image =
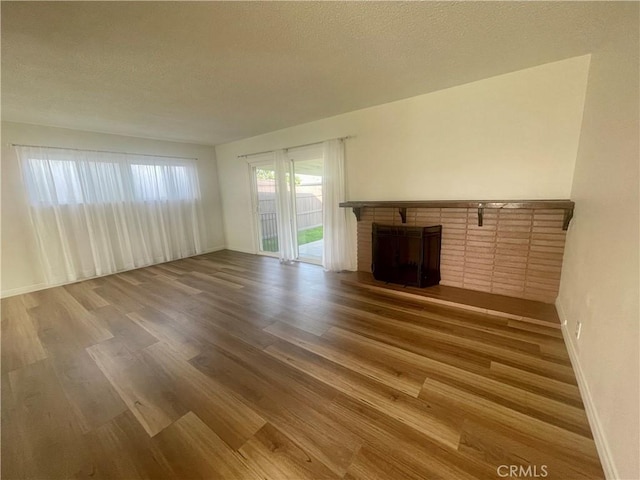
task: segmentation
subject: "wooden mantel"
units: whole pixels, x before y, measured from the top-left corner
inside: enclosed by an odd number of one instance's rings
[[[426,201],[349,201],[341,203],[339,207],[352,208],[358,222],[363,208],[398,208],[398,212],[402,219],[402,223],[406,223],[406,212],[407,208],[477,208],[478,214],[478,225],[482,227],[484,209],[560,209],[564,210],[563,230],[567,230],[573,215],[575,203],[570,200],[430,200]]]

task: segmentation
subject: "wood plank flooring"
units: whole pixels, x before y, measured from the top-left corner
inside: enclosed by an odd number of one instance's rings
[[[370,272],[359,272],[350,272],[343,275],[343,283],[359,285],[383,295],[405,296],[447,306],[455,305],[459,308],[485,313],[490,313],[518,320],[524,319],[530,323],[537,323],[560,328],[560,321],[556,310],[553,304],[496,294],[444,285],[438,285],[427,288],[422,288],[393,284],[375,280]]]
[[[223,251],[2,300],[2,479],[340,479],[497,479],[500,464],[540,470],[544,465],[550,479],[600,479],[604,477],[566,350],[558,328],[383,294],[311,265],[280,266],[276,259]]]

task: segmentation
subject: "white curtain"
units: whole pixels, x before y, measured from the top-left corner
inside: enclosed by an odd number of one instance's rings
[[[20,158],[30,203],[32,218],[48,283],[55,284],[101,275],[203,253],[204,231],[196,161],[186,159],[37,147],[16,147]]]
[[[346,195],[345,178],[344,147],[342,139],[336,139],[323,142],[323,158],[324,162],[323,181],[323,225],[324,229],[323,252],[323,266],[326,271],[356,271],[356,256],[355,227],[350,217],[352,216],[350,209],[339,207],[339,203],[345,201]]]
[[[293,262],[297,257],[296,251],[297,247],[296,231],[293,223],[294,217],[293,210],[291,184],[292,174],[291,162],[287,156],[284,150],[278,150],[274,152],[275,167],[277,224],[279,253],[280,261],[286,263]]]

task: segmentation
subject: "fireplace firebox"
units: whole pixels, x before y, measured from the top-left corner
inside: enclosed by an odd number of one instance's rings
[[[372,272],[375,279],[382,281],[409,286],[425,287],[435,285],[440,282],[440,260],[442,225],[424,227],[394,226],[372,223]]]

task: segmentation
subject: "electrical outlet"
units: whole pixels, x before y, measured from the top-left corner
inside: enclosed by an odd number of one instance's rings
[[[580,322],[579,320],[576,325],[575,333],[576,339],[579,339],[581,334],[582,324],[581,320]]]

